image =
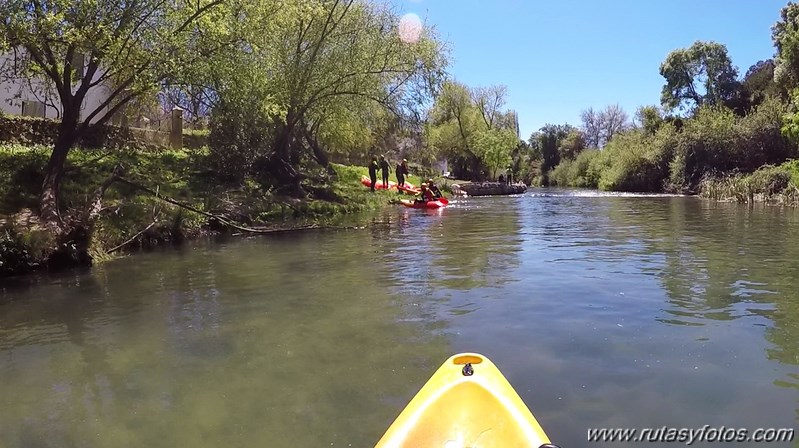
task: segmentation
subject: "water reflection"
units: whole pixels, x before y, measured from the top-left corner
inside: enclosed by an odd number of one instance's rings
[[[3,305],[0,311],[0,398],[0,446],[195,446],[260,445],[266,440],[276,441],[273,446],[369,446],[381,435],[372,428],[385,428],[397,413],[397,404],[407,401],[432,368],[450,353],[445,341],[426,329],[435,322],[414,318],[415,309],[402,306],[387,290],[375,287],[374,278],[387,278],[379,265],[363,263],[371,254],[363,233],[342,234],[332,239],[322,231],[309,239],[295,235],[220,246],[200,247],[163,256],[144,255],[104,266],[78,281],[64,281]],[[296,251],[299,242],[308,249]]]

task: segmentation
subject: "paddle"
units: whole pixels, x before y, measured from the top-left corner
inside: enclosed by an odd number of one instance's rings
[[[446,205],[450,204],[449,203],[448,199],[442,196],[437,200],[439,201],[443,204]]]

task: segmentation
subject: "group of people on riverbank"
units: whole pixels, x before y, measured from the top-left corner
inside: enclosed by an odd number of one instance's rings
[[[383,154],[378,161],[378,157],[373,157],[368,166],[369,176],[371,183],[371,191],[374,192],[376,186],[378,169],[381,173],[382,181],[384,186],[389,186],[389,175],[391,171],[390,164]],[[428,182],[420,184],[420,191],[417,195],[416,202],[422,202],[433,201],[442,198],[442,193],[435,183],[433,179],[428,179]],[[395,171],[398,187],[406,187],[405,177],[410,174],[407,159],[403,159],[402,161],[397,163]]]
[[[383,185],[387,186],[389,182],[389,176],[391,169],[389,162],[386,159],[384,155],[381,154],[379,163],[377,157],[373,157],[368,167],[369,171],[369,175],[371,182],[371,190],[375,192],[375,187],[377,180],[377,170],[381,171]],[[402,162],[397,163],[395,171],[397,181],[399,186],[405,186],[405,178],[409,173],[408,164],[407,159],[403,159]]]

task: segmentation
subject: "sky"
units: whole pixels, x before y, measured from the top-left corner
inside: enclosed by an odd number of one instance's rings
[[[775,51],[771,39],[771,27],[778,19],[786,0],[483,0],[398,0],[401,13],[416,13],[426,23],[435,27],[440,37],[449,44],[452,61],[448,71],[453,78],[472,87],[505,84],[508,89],[507,108],[518,111],[521,135],[524,139],[547,123],[580,125],[580,112],[590,107],[598,109],[617,102],[631,117],[640,105],[659,104],[661,90],[665,82],[659,71],[660,64],[672,50],[688,47],[697,40],[711,40],[724,44],[741,76],[756,62],[773,57]]]

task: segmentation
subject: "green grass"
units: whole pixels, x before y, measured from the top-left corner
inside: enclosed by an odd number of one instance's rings
[[[330,224],[344,214],[377,209],[396,202],[403,196],[394,191],[378,191],[374,194],[360,183],[361,176],[368,174],[366,167],[334,165],[337,175],[331,182],[308,189],[324,199],[292,199],[276,195],[253,180],[235,187],[221,185],[207,169],[207,149],[151,152],[92,150],[77,148],[71,151],[65,166],[61,208],[67,214],[85,210],[97,187],[117,168],[123,177],[198,209],[223,216],[248,226],[287,227],[312,224],[323,225]],[[32,220],[19,218],[35,216],[44,169],[51,151],[50,147],[0,144],[0,266],[27,266],[42,262],[53,242],[42,237]],[[128,240],[157,219],[157,224],[140,239],[140,245],[154,245],[177,241],[203,233],[207,222],[206,217],[165,202],[119,181],[112,185],[104,194],[102,214],[96,224],[90,252],[99,260],[107,258],[104,254],[111,248]],[[408,180],[418,186],[422,179],[411,175]]]
[[[777,166],[764,166],[750,174],[740,174],[721,177],[710,177],[703,179],[700,185],[700,196],[717,201],[731,201],[743,203],[763,202],[774,204],[795,206],[799,204],[799,161],[792,160]]]

